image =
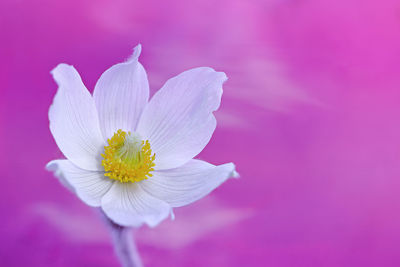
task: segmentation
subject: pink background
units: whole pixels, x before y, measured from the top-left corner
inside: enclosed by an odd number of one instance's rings
[[[177,220],[164,222],[155,229],[141,228],[136,235],[143,262],[149,266],[400,266],[400,164],[400,107],[400,3],[395,0],[333,0],[207,1],[147,1],[143,3],[127,1],[6,1],[0,3],[0,262],[4,266],[118,266],[106,230],[94,210],[86,206],[64,188],[43,168],[49,160],[62,157],[49,131],[47,113],[57,87],[48,72],[60,62],[73,64],[81,74],[87,86],[91,91],[99,75],[110,66],[127,58],[137,43],[144,45],[141,61],[147,70],[153,94],[169,78],[189,68],[200,66],[210,66],[227,73],[229,80],[225,85],[222,107],[217,113],[218,127],[211,142],[199,157],[216,164],[234,161],[242,178],[228,181],[209,196],[193,205],[175,210]]]

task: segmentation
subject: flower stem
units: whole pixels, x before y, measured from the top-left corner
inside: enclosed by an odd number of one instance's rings
[[[125,227],[117,224],[112,221],[101,211],[105,222],[109,229],[113,240],[114,250],[119,259],[121,266],[126,267],[143,267],[140,257],[133,238],[133,229],[129,227]]]

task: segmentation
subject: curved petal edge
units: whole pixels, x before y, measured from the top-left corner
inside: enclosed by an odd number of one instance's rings
[[[215,71],[214,69],[206,67],[201,67],[186,71],[167,81],[163,87],[156,93],[144,109],[142,116],[139,122],[137,130],[140,135],[149,140],[153,151],[156,155],[155,164],[155,169],[159,170],[175,168],[181,166],[190,160],[203,150],[209,141],[216,127],[217,121],[212,113],[219,108],[222,94],[222,85],[227,79],[225,73]]]
[[[96,83],[93,96],[98,110],[101,130],[105,139],[109,138],[119,129],[126,131],[135,131],[137,124],[149,97],[149,85],[146,72],[144,68],[138,60],[141,52],[141,47],[139,44],[134,50],[133,55],[125,62],[114,65],[105,71]]]
[[[152,196],[144,191],[139,185],[138,183],[122,183],[116,182],[113,186],[102,199],[101,203],[101,207],[105,214],[115,223],[123,226],[138,227],[145,223],[152,228],[157,225],[171,214],[171,207],[165,202]]]
[[[238,177],[233,163],[229,163],[216,166],[204,161],[194,159],[182,166],[174,169],[159,171],[155,171],[152,177],[141,182],[141,187],[148,193],[168,203],[173,207],[178,207],[187,205],[202,198],[207,195],[230,177]]]
[[[74,67],[64,64],[60,64],[51,72],[59,87],[49,111],[50,130],[59,148],[68,159],[81,168],[89,170],[101,170],[101,155],[104,144],[104,140],[100,131],[97,111],[92,97],[84,85],[78,73]]]
[[[46,169],[53,172],[56,177],[59,178],[60,182],[69,189],[77,194],[78,197],[85,203],[90,206],[95,207],[99,207],[101,203],[101,199],[110,189],[114,182],[106,177],[104,176],[104,172],[94,171],[90,171],[84,170],[76,166],[68,160],[53,160],[46,165]]]

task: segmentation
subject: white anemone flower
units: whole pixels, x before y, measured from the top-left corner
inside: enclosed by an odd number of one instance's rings
[[[200,153],[209,141],[216,127],[216,120],[212,112],[219,108],[222,94],[222,85],[227,79],[225,74],[206,67],[190,69],[167,81],[149,102],[149,85],[145,70],[138,60],[142,47],[138,45],[130,59],[123,63],[117,64],[105,71],[95,85],[93,97],[83,83],[80,76],[73,66],[60,64],[51,72],[59,87],[49,110],[50,130],[59,148],[67,159],[52,160],[47,165],[47,169],[53,171],[65,185],[74,191],[79,198],[89,206],[100,207],[113,222],[123,226],[139,226],[144,223],[150,226],[155,226],[170,215],[173,216],[172,208],[187,205],[205,196],[230,177],[237,176],[233,162],[217,166],[193,158]]]

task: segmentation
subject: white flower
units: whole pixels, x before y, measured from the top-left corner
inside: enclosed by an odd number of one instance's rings
[[[233,162],[217,166],[193,158],[200,153],[209,141],[216,127],[216,120],[212,112],[219,108],[222,92],[222,85],[227,78],[225,74],[206,67],[196,68],[186,71],[171,79],[149,100],[149,87],[146,72],[138,60],[142,47],[138,45],[130,59],[126,62],[114,65],[103,73],[97,83],[92,96],[86,88],[74,67],[61,63],[51,72],[59,87],[49,111],[50,129],[59,148],[67,159],[55,160],[47,163],[47,169],[55,172],[64,184],[73,190],[82,201],[93,207],[101,207],[107,216],[116,223],[125,226],[139,226],[145,223],[153,227],[172,213],[172,208],[186,205],[204,197],[228,178],[237,174]]]

